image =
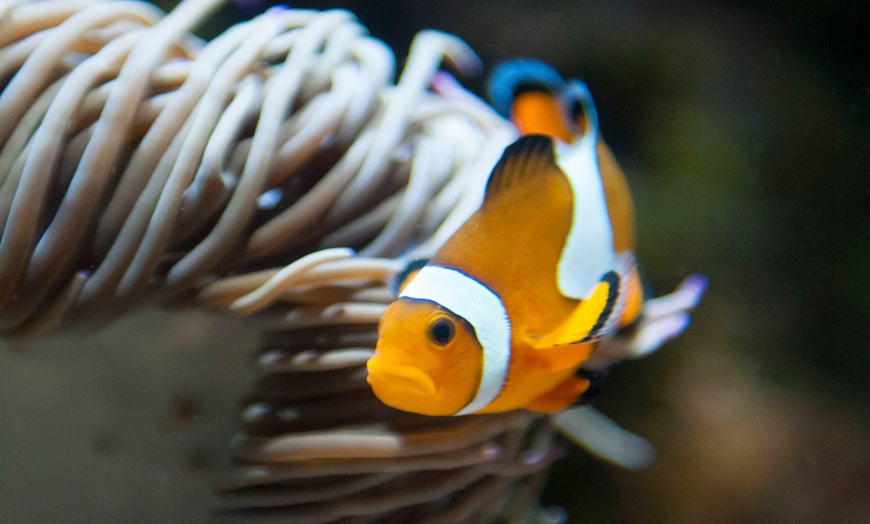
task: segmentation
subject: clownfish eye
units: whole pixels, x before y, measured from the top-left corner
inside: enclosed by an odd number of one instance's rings
[[[453,339],[456,332],[456,328],[454,322],[450,319],[446,317],[438,317],[429,324],[427,335],[430,341],[435,345],[443,347],[449,344]]]

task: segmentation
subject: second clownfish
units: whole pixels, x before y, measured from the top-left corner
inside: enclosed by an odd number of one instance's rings
[[[584,83],[566,83],[545,66],[537,70],[512,66],[496,73],[493,91],[495,102],[509,108],[512,120],[524,136],[507,147],[488,180],[483,204],[421,269],[412,272],[381,319],[376,353],[368,362],[368,380],[380,401],[402,410],[429,415],[456,415],[498,412],[522,408],[543,412],[557,412],[577,401],[590,384],[577,371],[594,350],[596,341],[637,319],[644,298],[635,261],[633,205],[624,176],[598,134],[596,111]]]

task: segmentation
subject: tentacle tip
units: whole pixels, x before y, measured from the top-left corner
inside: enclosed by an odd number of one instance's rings
[[[557,506],[551,506],[540,509],[537,516],[537,524],[563,524],[568,522],[568,513],[564,508]]]
[[[264,353],[260,355],[256,358],[256,364],[261,367],[265,368],[270,366],[281,360],[283,357],[282,351],[269,351]]]
[[[259,421],[264,418],[272,412],[272,408],[264,402],[255,402],[244,408],[241,414],[241,419],[246,423],[253,423]]]
[[[278,206],[283,199],[284,193],[282,189],[278,188],[274,188],[264,192],[257,197],[257,205],[260,209],[265,211],[272,210]]]
[[[522,453],[521,458],[522,463],[528,465],[532,465],[537,464],[541,462],[547,457],[547,453],[545,450],[531,449],[532,450],[527,450]]]
[[[263,0],[235,0],[235,5],[245,11],[260,11],[268,4]],[[279,15],[283,14],[291,9],[288,5],[282,4],[271,6],[264,11],[268,15]]]
[[[490,442],[481,446],[480,451],[481,458],[485,460],[492,461],[501,458],[502,454],[502,447],[496,443]]]
[[[455,67],[457,71],[464,75],[475,75],[480,73],[483,69],[483,62],[470,46],[463,40],[456,36],[436,30],[428,29],[420,32],[414,40],[425,45],[436,45],[443,49],[443,56]]]
[[[476,53],[475,53],[468,48],[469,53],[463,53],[463,55],[458,57],[451,57],[457,68],[463,75],[472,76],[476,76],[481,74],[484,68],[483,63]]]
[[[685,290],[697,295],[699,300],[709,287],[709,279],[705,276],[701,274],[692,274],[685,279],[679,286],[681,290]]]
[[[640,437],[636,437],[637,440],[633,442],[631,452],[626,454],[621,457],[620,465],[628,469],[635,470],[641,470],[649,468],[655,462],[656,456],[655,448],[648,442]]]
[[[348,247],[343,247],[339,248],[335,248],[339,250],[342,256],[343,254],[343,258],[353,258],[357,256],[358,256],[358,254],[356,250],[352,248]]]

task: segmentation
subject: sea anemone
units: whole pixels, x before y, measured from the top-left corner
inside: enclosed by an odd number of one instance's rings
[[[5,1],[0,8],[0,333],[11,338],[106,322],[144,304],[202,308],[224,314],[257,315],[272,322],[256,362],[263,375],[243,408],[244,428],[232,444],[237,467],[217,484],[225,502],[215,519],[236,522],[481,522],[559,518],[536,506],[549,464],[560,454],[548,417],[524,411],[473,417],[427,417],[396,411],[379,403],[366,384],[364,363],[374,350],[378,318],[393,296],[389,284],[406,259],[430,255],[476,208],[490,167],[517,131],[491,109],[437,69],[446,57],[460,73],[478,68],[477,57],[460,39],[437,32],[424,31],[415,38],[399,80],[393,85],[395,58],[389,48],[372,38],[349,12],[273,8],[205,43],[188,32],[220,5],[220,0],[184,0],[167,16],[148,3],[135,1],[51,0],[35,3]],[[624,339],[610,355],[632,356]],[[600,353],[602,366],[618,358]]]

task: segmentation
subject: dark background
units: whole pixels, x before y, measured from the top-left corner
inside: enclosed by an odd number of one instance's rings
[[[712,284],[687,333],[651,357],[614,368],[595,406],[656,445],[659,460],[645,472],[624,471],[575,450],[556,466],[543,502],[567,508],[571,522],[861,522],[870,519],[870,349],[869,345],[870,281],[867,277],[870,132],[870,4],[863,1],[658,2],[619,0],[571,1],[293,1],[290,7],[343,7],[355,12],[374,35],[390,43],[401,62],[415,32],[432,27],[459,35],[480,53],[488,70],[503,59],[528,56],[546,60],[565,75],[586,80],[596,100],[603,134],[626,171],[636,200],[640,257],[655,287],[665,293],[691,272],[707,274]],[[226,456],[230,434],[237,425],[238,403],[251,381],[252,367],[238,348],[256,347],[256,328],[242,323],[170,314],[147,313],[123,319],[100,334],[12,344],[0,356],[0,520],[8,522],[200,522],[209,507],[208,483]],[[201,33],[208,36],[263,9],[250,1],[248,11],[230,5]],[[462,80],[479,92],[483,77]]]

